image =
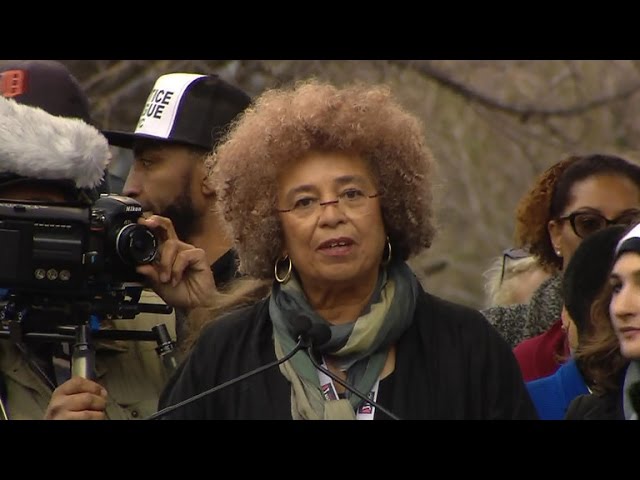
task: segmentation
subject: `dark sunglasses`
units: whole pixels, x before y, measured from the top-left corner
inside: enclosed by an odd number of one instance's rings
[[[502,258],[501,275],[500,280],[500,284],[502,284],[504,278],[506,266],[508,260],[515,260],[530,257],[531,255],[527,250],[519,248],[508,248],[503,251]]]
[[[640,211],[635,210],[625,213],[614,219],[610,220],[600,214],[592,212],[575,212],[563,217],[557,218],[560,220],[569,220],[573,230],[576,235],[583,239],[593,233],[612,225],[619,225],[630,226],[640,220]]]

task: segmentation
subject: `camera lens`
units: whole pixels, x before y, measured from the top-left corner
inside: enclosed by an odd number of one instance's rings
[[[128,224],[121,229],[116,238],[116,251],[119,256],[126,264],[139,265],[151,263],[155,258],[157,254],[157,243],[156,238],[152,231],[145,226],[137,224]]]

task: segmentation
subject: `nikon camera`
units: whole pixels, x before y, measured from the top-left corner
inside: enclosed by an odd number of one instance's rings
[[[151,230],[137,222],[142,213],[142,207],[135,199],[116,195],[104,195],[90,206],[77,206],[0,200],[0,288],[16,293],[36,294],[41,293],[63,297],[84,298],[138,284],[142,285],[145,279],[134,270],[137,266],[152,262],[157,254],[157,239]]]

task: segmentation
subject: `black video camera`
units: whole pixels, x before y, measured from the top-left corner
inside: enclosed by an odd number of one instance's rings
[[[142,213],[142,206],[132,198],[115,195],[104,195],[91,205],[84,206],[0,200],[0,287],[16,294],[43,295],[59,298],[78,298],[87,299],[116,290],[121,290],[133,284],[142,285],[145,279],[134,270],[137,266],[152,262],[157,254],[157,239],[151,230],[137,222]]]

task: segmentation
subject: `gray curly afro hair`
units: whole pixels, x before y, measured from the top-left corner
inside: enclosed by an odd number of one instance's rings
[[[423,127],[419,119],[407,112],[393,100],[388,87],[357,85],[339,88],[313,80],[298,84],[290,89],[277,89],[266,91],[239,117],[217,149],[206,161],[211,173],[208,180],[216,191],[218,206],[226,222],[240,259],[239,271],[257,278],[273,278],[274,264],[283,252],[284,240],[277,210],[277,174],[310,152],[341,152],[359,156],[366,160],[376,179],[381,196],[381,208],[387,234],[391,242],[394,258],[404,260],[430,246],[434,235],[431,183],[434,160],[424,138]]]

